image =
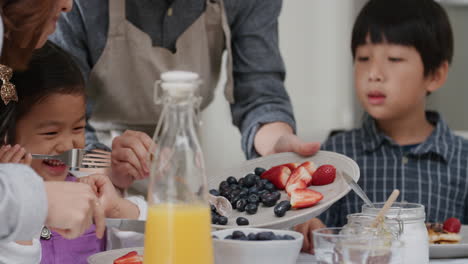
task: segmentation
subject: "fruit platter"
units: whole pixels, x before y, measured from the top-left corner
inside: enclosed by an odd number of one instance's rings
[[[289,228],[306,221],[320,214],[349,192],[350,188],[342,176],[345,172],[357,182],[359,178],[359,169],[356,163],[347,157],[337,153],[325,151],[320,151],[312,157],[303,157],[293,153],[280,153],[257,159],[248,161],[237,167],[229,169],[215,175],[208,175],[208,186],[212,195],[226,197],[234,208],[229,216],[220,216],[212,206],[212,226],[217,229],[223,229],[242,226],[281,229]]]

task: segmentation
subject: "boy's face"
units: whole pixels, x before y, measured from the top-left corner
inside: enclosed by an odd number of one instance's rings
[[[47,97],[39,103],[33,105],[30,110],[22,119],[17,122],[16,131],[16,143],[24,147],[29,153],[55,155],[74,148],[84,148],[85,144],[85,99],[83,95],[55,94]],[[60,162],[33,159],[31,166],[35,171],[47,181],[63,181],[68,173],[69,167]]]
[[[354,64],[355,66],[355,85],[357,96],[365,110],[374,118],[378,120],[397,120],[419,112],[423,115],[425,108],[425,99],[428,91],[433,91],[434,84],[432,78],[424,76],[424,66],[421,57],[415,48],[401,45],[385,43],[373,44],[368,42],[365,44],[357,47]]]

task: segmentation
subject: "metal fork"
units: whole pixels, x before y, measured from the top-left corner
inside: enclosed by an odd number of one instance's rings
[[[33,159],[58,160],[68,165],[72,169],[82,168],[90,166],[94,168],[106,168],[110,167],[110,153],[105,151],[101,151],[95,150],[91,151],[83,149],[72,149],[57,155],[32,154]]]

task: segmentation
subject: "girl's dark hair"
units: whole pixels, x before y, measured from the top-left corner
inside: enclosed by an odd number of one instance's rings
[[[14,71],[11,81],[16,87],[18,98],[18,102],[15,103],[11,102],[7,105],[0,103],[1,118],[0,139],[6,139],[8,143],[13,143],[16,125],[16,121],[20,119],[29,112],[32,106],[40,102],[52,94],[68,94],[85,95],[85,83],[79,68],[70,55],[62,49],[54,44],[48,41],[43,48],[39,49],[34,52],[27,69],[24,71]]]
[[[0,15],[3,21],[4,26],[3,45],[0,63],[8,66],[16,70],[25,69],[30,58],[41,37],[48,22],[52,18],[56,0],[0,0]]]
[[[360,12],[356,20],[353,28],[351,46],[353,58],[355,58],[357,47],[366,43],[366,37],[369,36],[372,43],[381,43],[385,42],[393,44],[398,44],[413,47],[418,51],[422,59],[424,67],[424,76],[434,73],[445,61],[451,63],[453,55],[453,35],[449,19],[445,11],[439,4],[432,0],[370,0],[363,8]]]

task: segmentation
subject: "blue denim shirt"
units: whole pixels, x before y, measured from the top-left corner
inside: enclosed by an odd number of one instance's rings
[[[393,140],[378,129],[374,120],[367,114],[361,128],[339,134],[330,138],[323,144],[322,149],[337,152],[345,155],[356,161],[360,169],[360,178],[358,183],[373,202],[384,202],[395,188],[401,191],[398,200],[423,204],[426,211],[426,221],[433,222],[441,222],[450,217],[458,217],[463,224],[468,224],[468,140],[462,138],[453,134],[445,122],[434,112],[426,112],[427,120],[435,126],[431,135],[423,142],[410,148],[396,144]],[[327,226],[343,226],[346,222],[346,215],[360,212],[363,203],[357,195],[352,191],[320,216]]]
[[[234,94],[235,103],[231,104],[232,122],[239,128],[242,136],[242,146],[247,158],[253,158],[258,156],[253,146],[254,137],[261,124],[279,121],[285,122],[295,129],[295,122],[289,97],[284,87],[285,69],[278,45],[278,18],[282,5],[282,0],[224,0],[227,15],[232,35]],[[55,34],[51,36],[51,40],[75,56],[86,78],[101,55],[106,43],[109,19],[108,0],[75,0],[73,10],[69,13],[62,15]],[[205,8],[205,0],[174,0],[170,1],[138,0],[126,0],[127,20],[149,35],[153,41],[153,45],[173,50],[177,39],[203,12]],[[96,145],[97,139],[93,134],[87,134],[87,143]],[[173,8],[173,14],[169,19],[166,14],[169,7]]]

